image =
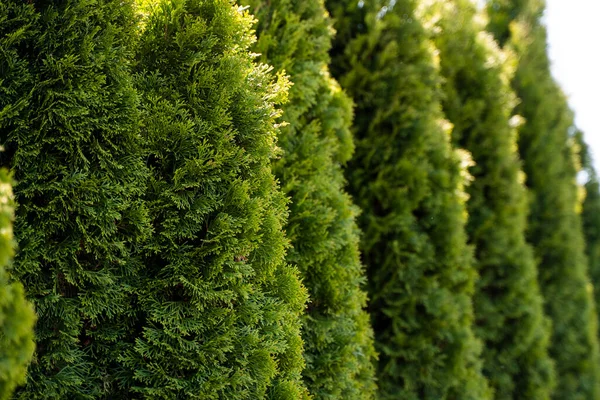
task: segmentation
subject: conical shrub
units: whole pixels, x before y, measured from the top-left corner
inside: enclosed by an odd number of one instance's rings
[[[300,376],[303,367],[300,316],[305,307],[306,295],[295,270],[283,262],[288,243],[282,229],[287,213],[285,198],[278,187],[271,170],[271,161],[278,152],[275,142],[277,133],[275,120],[280,114],[274,104],[285,99],[287,80],[274,80],[269,67],[253,63],[249,48],[255,39],[251,33],[252,17],[228,0],[166,0],[150,4],[140,39],[136,61],[136,83],[141,97],[142,131],[150,177],[145,199],[153,229],[153,237],[139,252],[145,266],[136,283],[134,309],[137,317],[136,332],[123,355],[122,398],[169,399],[301,399],[307,395]]]
[[[304,356],[306,364],[303,374],[306,385],[315,399],[368,399],[374,396],[374,349],[369,317],[365,310],[367,296],[360,287],[365,283],[364,272],[358,255],[359,234],[355,219],[358,211],[345,191],[344,166],[351,156],[354,148],[350,127],[352,119],[352,103],[328,72],[329,55],[333,31],[322,0],[300,0],[269,2],[245,0],[258,20],[257,27],[258,41],[254,46],[255,53],[261,53],[261,60],[288,74],[292,84],[282,118],[285,124],[279,134],[279,143],[284,153],[274,164],[274,170],[286,195],[290,196],[290,216],[285,228],[292,245],[287,257],[288,261],[298,266],[310,296],[309,307],[303,319]]]
[[[558,383],[553,399],[594,399],[600,397],[600,364],[596,314],[585,249],[576,176],[578,172],[575,159],[573,117],[564,95],[550,74],[545,26],[541,23],[544,7],[543,0],[527,1],[492,0],[488,3],[489,28],[501,44],[512,49],[519,58],[513,87],[521,100],[516,112],[526,120],[520,131],[518,145],[526,177],[526,184],[531,193],[531,211],[527,236],[539,261],[539,281],[545,301],[545,309],[553,324],[550,353],[556,362]]]
[[[467,204],[469,216],[467,230],[470,242],[475,248],[475,264],[479,274],[474,301],[476,322],[475,333],[483,341],[484,373],[488,379],[497,399],[549,399],[554,385],[554,365],[548,354],[550,327],[548,318],[544,315],[543,302],[537,278],[537,266],[532,249],[525,239],[528,210],[527,194],[517,148],[517,118],[511,118],[517,100],[510,86],[512,58],[498,48],[478,17],[476,7],[470,0],[458,0],[452,3],[441,0],[425,10],[425,20],[439,52],[444,94],[443,111],[454,127],[452,135],[455,146],[466,149],[473,157],[473,166],[469,169],[473,179],[467,190],[469,197]]]
[[[6,150],[0,157],[3,166],[9,166],[15,177],[16,217],[14,229],[19,248],[12,270],[13,278],[21,281],[38,314],[36,330],[36,354],[28,372],[27,386],[15,395],[23,399],[94,398],[109,394],[115,383],[112,371],[121,341],[129,329],[129,279],[138,273],[138,264],[131,256],[131,248],[144,238],[148,230],[144,212],[139,197],[145,188],[146,170],[143,163],[138,131],[138,103],[129,72],[130,49],[134,23],[133,8],[128,1],[94,0],[28,1],[6,0],[0,6],[0,140]]]
[[[18,385],[25,383],[26,370],[34,351],[33,332],[35,317],[32,305],[25,299],[23,287],[20,283],[10,282],[10,272],[7,267],[13,255],[13,196],[10,178],[6,170],[2,169],[0,173],[0,400],[9,399],[12,393]]]
[[[356,154],[347,171],[351,192],[363,211],[358,223],[364,231],[362,249],[369,279],[370,308],[379,358],[377,373],[380,399],[490,399],[487,383],[481,373],[480,343],[474,336],[472,329],[473,318],[472,299],[476,274],[472,262],[472,250],[466,243],[463,181],[460,156],[451,149],[449,131],[440,108],[440,78],[427,33],[415,15],[417,1],[403,0],[392,2],[368,1],[327,1],[338,32],[332,52],[334,74],[356,103],[355,115]]]

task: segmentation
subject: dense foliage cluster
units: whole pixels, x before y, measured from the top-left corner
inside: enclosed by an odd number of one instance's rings
[[[588,147],[561,90],[550,73],[542,0],[216,0],[1,0],[0,11],[0,399],[40,399],[417,400],[600,400],[600,351],[597,306],[600,299],[600,182]]]
[[[303,364],[299,314],[304,309],[305,294],[294,269],[283,262],[287,243],[281,228],[286,216],[285,201],[271,173],[270,162],[276,151],[274,119],[278,114],[273,104],[286,96],[284,80],[273,80],[267,67],[252,64],[248,48],[254,39],[249,33],[252,20],[226,0],[163,2],[150,9],[136,57],[137,85],[141,95],[142,131],[150,173],[148,188],[144,197],[154,232],[152,238],[139,250],[144,268],[137,281],[135,304],[137,336],[122,358],[131,390],[147,398],[202,398],[255,399],[269,396],[280,399],[300,399],[306,393],[299,379]]]
[[[475,19],[476,7],[468,0],[458,0],[451,3],[439,1],[427,10],[426,20],[440,55],[444,97],[443,110],[454,127],[452,134],[454,144],[471,152],[474,166],[469,170],[474,179],[468,188],[469,199],[467,205],[469,220],[467,227],[470,242],[474,247],[479,278],[474,299],[476,322],[475,327],[476,335],[484,341],[484,372],[494,390],[496,399],[549,399],[553,388],[554,376],[553,363],[548,354],[550,325],[543,311],[543,301],[537,279],[537,267],[532,248],[524,241],[528,208],[520,161],[517,152],[516,119],[511,119],[516,99],[510,87],[511,74],[508,54],[503,54]]]
[[[472,332],[473,313],[471,299],[476,275],[472,264],[471,249],[466,245],[463,185],[459,156],[451,147],[440,106],[440,79],[426,32],[415,15],[416,1],[404,1],[386,5],[372,0],[359,5],[352,1],[331,1],[331,10],[337,21],[338,35],[332,63],[342,85],[356,101],[355,133],[356,137],[356,155],[349,165],[347,174],[352,192],[363,212],[359,221],[364,232],[362,246],[369,279],[370,308],[379,355],[378,382],[381,399],[410,398],[437,399],[454,398],[489,399],[487,383],[481,374],[480,344]]]
[[[489,3],[490,28],[501,44],[510,47],[519,58],[513,86],[521,101],[516,110],[526,121],[520,130],[518,146],[531,195],[531,211],[527,236],[534,247],[539,263],[539,278],[547,313],[553,324],[550,353],[556,362],[558,385],[553,395],[555,399],[592,399],[600,397],[600,363],[597,330],[597,318],[589,276],[579,205],[578,187],[576,182],[577,168],[574,145],[573,117],[564,95],[550,74],[545,27],[540,22],[544,7],[543,0],[518,1],[494,0]]]
[[[27,385],[18,396],[25,399],[78,398],[94,398],[107,392],[114,382],[114,375],[109,373],[118,354],[121,342],[130,328],[128,315],[130,311],[130,278],[138,274],[139,263],[132,259],[132,248],[148,233],[144,210],[138,198],[144,192],[146,169],[142,161],[137,131],[138,118],[137,99],[128,68],[128,51],[134,27],[132,5],[126,1],[82,1],[70,0],[35,2],[7,0],[0,7],[0,22],[2,86],[0,100],[0,139],[6,151],[1,155],[2,165],[10,168],[15,176],[16,217],[14,231],[19,248],[12,269],[14,278],[21,280],[34,303],[38,317],[36,328],[36,355],[28,371]]]
[[[141,97],[142,134],[150,176],[144,197],[153,229],[152,238],[138,249],[144,268],[135,283],[136,335],[122,357],[126,387],[145,398],[257,399],[262,398],[299,399],[306,395],[299,375],[303,366],[299,316],[304,308],[305,292],[294,269],[283,261],[287,245],[282,229],[286,214],[286,203],[269,167],[277,149],[275,145],[277,111],[273,105],[286,97],[285,79],[275,80],[266,66],[253,64],[249,50],[254,37],[250,35],[251,18],[226,0],[162,1],[150,8],[136,56],[137,87]]]
[[[6,170],[2,169],[0,173],[0,400],[8,399],[14,390],[16,386],[25,382],[26,370],[34,351],[33,330],[35,319],[34,311],[30,303],[25,300],[23,286],[19,283],[11,283],[9,279],[10,275],[7,267],[14,252],[13,245],[13,232],[12,228],[13,216],[13,196],[10,178]]]
[[[279,144],[284,152],[274,165],[274,170],[291,200],[289,221],[285,227],[292,245],[287,260],[299,266],[310,297],[308,310],[303,319],[304,357],[306,361],[304,377],[309,390],[316,398],[371,399],[375,390],[373,364],[374,352],[372,334],[368,315],[365,310],[366,296],[361,289],[364,278],[358,250],[359,234],[355,220],[356,208],[344,190],[345,183],[342,167],[351,158],[354,147],[350,128],[352,120],[352,103],[328,72],[328,54],[333,34],[327,14],[322,0],[286,0],[271,2],[256,0],[246,2],[258,20],[257,30],[258,41],[253,49],[262,55],[261,60],[288,74],[292,84],[282,118],[285,124],[279,135]]]
[[[582,213],[583,227],[586,244],[586,252],[589,264],[589,275],[594,287],[594,295],[597,313],[598,311],[598,304],[600,304],[600,183],[598,175],[593,163],[593,159],[590,148],[585,141],[582,132],[578,132],[576,137],[579,148],[580,159],[586,180],[584,185],[585,191],[585,199],[582,206]]]

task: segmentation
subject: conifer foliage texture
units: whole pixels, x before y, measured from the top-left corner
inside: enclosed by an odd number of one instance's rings
[[[546,30],[541,21],[544,5],[542,0],[523,1],[492,0],[488,5],[490,23],[489,27],[499,41],[513,50],[519,58],[513,86],[521,101],[516,110],[526,120],[520,131],[518,145],[531,195],[531,212],[527,237],[534,247],[539,263],[539,278],[547,313],[553,324],[550,352],[556,363],[558,381],[553,399],[595,399],[600,397],[599,355],[597,331],[597,319],[588,272],[581,217],[577,212],[580,206],[576,178],[577,172],[573,133],[573,116],[568,107],[565,97],[551,76],[546,46]]]
[[[470,0],[439,1],[427,9],[426,20],[440,54],[444,96],[443,107],[446,116],[454,126],[452,134],[454,144],[471,152],[474,164],[470,170],[473,180],[468,187],[468,233],[470,242],[475,248],[476,267],[479,273],[474,300],[476,321],[476,334],[483,342],[484,372],[494,391],[494,399],[549,399],[554,383],[554,365],[548,354],[550,325],[543,309],[543,301],[537,279],[537,267],[532,248],[525,239],[528,210],[527,195],[516,145],[517,137],[515,120],[511,118],[516,99],[510,85],[512,59],[500,51],[491,37],[475,19],[476,7]]]
[[[589,274],[594,287],[594,295],[596,307],[600,304],[600,184],[597,172],[594,167],[593,162],[593,158],[590,149],[584,140],[583,133],[578,131],[577,136],[581,158],[581,163],[587,177],[585,184],[585,198],[582,208],[582,216],[584,235],[586,243],[586,252],[589,263]]]
[[[364,211],[359,220],[364,233],[362,246],[369,279],[370,311],[372,315],[379,358],[377,376],[381,399],[487,399],[490,395],[486,380],[481,375],[480,344],[472,332],[473,313],[471,301],[475,276],[471,249],[466,245],[463,181],[458,154],[451,149],[449,133],[443,122],[440,106],[439,76],[426,32],[415,16],[416,1],[408,0],[392,2],[364,1],[332,1],[327,3],[336,23],[338,34],[333,50],[333,69],[342,86],[356,102],[355,116],[356,154],[347,171],[352,194]]]
[[[23,287],[20,283],[11,283],[7,266],[13,254],[13,232],[12,228],[13,214],[13,199],[12,188],[8,174],[5,169],[0,169],[0,176],[0,400],[9,399],[16,386],[25,383],[26,369],[32,357],[34,349],[33,334],[33,328],[35,317],[32,305],[25,299]]]
[[[125,398],[138,397],[148,399],[302,399],[306,394],[300,375],[303,367],[300,316],[307,296],[295,270],[283,262],[287,244],[282,228],[286,215],[286,202],[271,172],[271,160],[276,154],[276,118],[280,115],[274,104],[285,99],[287,80],[274,80],[268,66],[254,64],[249,48],[255,38],[250,33],[252,18],[229,0],[175,0],[159,2],[150,7],[136,58],[137,85],[141,98],[142,130],[150,176],[145,198],[154,233],[140,254],[145,267],[137,282],[135,306],[137,315],[136,336],[122,356],[125,386],[130,389]]]
[[[289,220],[285,228],[292,245],[287,260],[299,266],[310,297],[309,309],[303,319],[304,356],[306,363],[303,378],[315,399],[370,399],[374,393],[374,349],[369,317],[365,310],[366,296],[361,287],[365,280],[358,253],[359,237],[355,220],[356,208],[344,190],[345,182],[342,168],[351,156],[354,148],[351,130],[352,103],[328,72],[328,52],[331,45],[332,29],[322,0],[285,0],[273,2],[256,0],[246,2],[257,19],[258,42],[254,47],[264,61],[289,74],[292,85],[282,118],[287,125],[280,130],[279,143],[283,150],[281,158],[273,165],[285,193],[291,198]]]
[[[110,371],[128,326],[128,279],[136,274],[138,265],[131,257],[131,246],[145,236],[145,217],[137,199],[145,187],[145,173],[137,133],[137,100],[128,69],[128,52],[133,25],[133,9],[129,1],[95,0],[26,1],[8,0],[0,2],[0,138],[6,150],[0,157],[4,166],[10,166],[15,176],[16,218],[14,231],[19,248],[11,275],[22,282],[37,311],[36,354],[28,372],[27,386],[16,395],[23,399],[94,398],[108,393],[114,384]]]

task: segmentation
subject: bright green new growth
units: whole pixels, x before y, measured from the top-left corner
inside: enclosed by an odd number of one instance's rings
[[[33,331],[35,316],[32,306],[25,300],[23,286],[19,283],[10,283],[9,278],[9,272],[7,266],[14,253],[13,246],[13,232],[12,228],[13,214],[13,197],[9,174],[5,169],[0,169],[0,176],[0,399],[4,400],[9,398],[16,386],[25,383],[26,370],[34,352]]]
[[[345,183],[342,167],[351,156],[354,149],[350,128],[352,117],[352,103],[328,74],[329,51],[333,32],[322,0],[286,0],[271,2],[260,0],[246,0],[258,20],[257,31],[259,39],[254,48],[264,61],[289,74],[292,85],[282,119],[288,124],[280,130],[279,143],[283,150],[282,157],[274,163],[274,169],[285,193],[291,197],[289,220],[285,228],[292,245],[287,260],[299,267],[310,296],[309,308],[303,320],[304,357],[307,365],[303,373],[307,388],[316,399],[368,399],[373,397],[375,388],[373,362],[375,356],[369,316],[363,309],[366,305],[366,295],[361,289],[364,279],[358,251],[359,236],[355,218],[357,211],[344,189]]]
[[[469,199],[467,203],[469,218],[467,229],[470,242],[475,248],[476,265],[479,275],[474,299],[476,323],[476,335],[483,340],[484,372],[495,392],[494,399],[549,399],[554,385],[554,365],[548,354],[550,326],[543,310],[543,301],[537,279],[537,268],[532,249],[525,240],[528,205],[516,144],[517,138],[515,122],[511,117],[516,100],[510,86],[511,72],[508,68],[510,59],[498,49],[489,35],[482,32],[484,27],[475,20],[476,8],[470,0],[458,0],[451,2],[440,0],[428,9],[426,19],[440,56],[444,95],[443,110],[454,127],[452,135],[455,144],[471,153],[475,165],[469,170],[474,179],[468,188]]]
[[[527,121],[520,130],[519,149],[531,195],[531,212],[527,235],[539,261],[539,281],[545,301],[546,312],[553,324],[550,353],[556,362],[557,386],[552,398],[576,400],[600,398],[600,362],[597,332],[597,319],[586,259],[581,217],[578,213],[579,201],[576,179],[577,171],[573,146],[573,118],[565,97],[551,76],[546,46],[546,30],[541,21],[543,1],[526,1],[492,0],[488,5],[490,20],[489,28],[501,43],[509,47],[520,57],[513,86],[521,102],[515,111]]]
[[[144,213],[137,199],[145,188],[146,171],[142,161],[137,132],[137,99],[128,70],[129,48],[133,25],[133,9],[127,1],[97,0],[24,1],[4,0],[0,4],[0,140],[6,151],[0,155],[3,166],[9,166],[15,176],[16,217],[14,230],[19,249],[12,270],[13,277],[22,282],[38,313],[36,329],[36,354],[28,372],[27,386],[15,395],[22,399],[93,398],[108,395],[114,384],[112,369],[120,344],[128,329],[129,295],[128,279],[136,275],[138,264],[130,256],[130,248],[143,238],[147,230]]]
[[[458,154],[451,149],[448,129],[444,127],[440,105],[440,79],[426,31],[415,17],[416,1],[401,0],[385,5],[377,1],[331,1],[327,3],[336,23],[338,34],[333,53],[333,70],[356,104],[356,155],[347,172],[353,196],[364,211],[359,220],[364,232],[362,246],[369,279],[370,309],[374,324],[376,347],[379,352],[378,381],[381,399],[488,399],[491,394],[481,373],[480,344],[472,332],[473,312],[471,301],[476,274],[472,264],[472,252],[466,243],[463,180]]]
[[[285,199],[278,187],[271,170],[271,161],[277,152],[275,119],[281,114],[273,105],[285,99],[287,82],[283,79],[274,81],[267,66],[254,64],[249,49],[255,39],[250,33],[252,18],[227,0],[165,0],[151,6],[141,37],[137,57],[137,86],[141,96],[142,128],[151,175],[145,198],[154,231],[152,238],[139,252],[145,266],[135,288],[136,336],[122,356],[124,398],[167,399],[301,399],[307,395],[300,376],[303,367],[300,316],[305,307],[306,295],[294,269],[284,263],[287,244],[282,228],[287,212]]]

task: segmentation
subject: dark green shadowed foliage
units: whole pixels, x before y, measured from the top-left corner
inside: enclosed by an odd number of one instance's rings
[[[594,166],[594,160],[590,149],[586,143],[582,132],[578,132],[576,136],[579,147],[580,158],[585,177],[585,198],[582,208],[582,215],[583,227],[586,244],[586,252],[589,263],[589,274],[594,287],[594,293],[596,308],[600,302],[600,185],[598,176]]]
[[[129,328],[129,278],[138,273],[138,265],[131,256],[131,247],[143,239],[148,230],[144,212],[138,199],[145,188],[146,170],[143,164],[137,131],[137,98],[129,77],[128,64],[128,49],[134,26],[133,10],[128,1],[94,0],[26,1],[6,0],[0,3],[0,139],[6,150],[0,157],[3,166],[10,166],[15,176],[16,218],[14,230],[19,249],[11,272],[14,278],[21,281],[34,304],[38,315],[36,330],[37,351],[28,373],[27,386],[15,395],[21,399],[85,399],[107,395],[113,386],[112,368],[122,339]]]
[[[275,119],[281,114],[273,105],[285,99],[287,80],[274,80],[268,66],[253,64],[249,48],[255,39],[250,32],[253,19],[228,0],[173,0],[151,5],[141,36],[137,59],[137,86],[142,99],[142,132],[147,149],[147,161],[151,174],[145,198],[154,230],[153,237],[140,254],[146,267],[137,282],[135,309],[138,317],[136,337],[122,357],[124,398],[165,399],[300,399],[307,396],[300,377],[303,366],[300,315],[305,308],[306,294],[294,269],[283,262],[287,243],[282,228],[287,212],[285,198],[279,189],[271,170],[271,161],[277,152]]]
[[[33,331],[35,319],[35,314],[31,305],[25,298],[23,287],[20,283],[10,282],[10,260],[13,255],[13,194],[9,175],[5,169],[0,169],[0,176],[0,400],[9,399],[16,386],[25,383],[26,370],[34,352]]]
[[[389,4],[376,1],[331,1],[326,2],[336,22],[337,37],[333,49],[333,69],[341,84],[356,102],[355,117],[356,154],[347,171],[352,194],[363,211],[359,221],[364,232],[362,246],[369,279],[370,311],[372,316],[379,359],[377,373],[380,399],[489,399],[490,392],[481,373],[480,346],[472,331],[473,316],[472,299],[476,274],[472,262],[472,250],[466,243],[463,183],[459,156],[450,146],[449,127],[445,127],[440,106],[440,79],[427,33],[415,16],[416,1],[401,0]]]
[[[544,296],[546,313],[552,320],[553,330],[549,354],[556,360],[557,385],[553,399],[583,400],[600,398],[600,363],[597,330],[597,320],[585,249],[576,176],[578,172],[575,154],[573,118],[564,95],[551,76],[547,51],[546,29],[541,22],[544,2],[540,0],[526,1],[493,0],[488,3],[490,22],[489,28],[502,44],[509,47],[519,57],[513,87],[521,101],[515,111],[526,120],[520,131],[518,144],[526,178],[526,184],[531,193],[531,211],[527,236],[539,261],[539,282]]]
[[[474,179],[468,188],[469,199],[467,203],[469,218],[467,229],[470,242],[475,248],[476,267],[480,275],[474,299],[476,323],[475,333],[483,342],[484,371],[495,393],[494,399],[549,399],[554,385],[554,365],[548,354],[550,324],[543,310],[543,301],[537,279],[537,267],[532,248],[525,240],[525,235],[528,212],[527,194],[516,145],[517,137],[516,126],[519,119],[510,117],[517,100],[510,86],[512,59],[499,49],[476,17],[476,6],[469,0],[457,0],[453,2],[439,0],[427,9],[425,19],[440,54],[444,96],[443,110],[454,127],[452,134],[455,145],[470,152],[474,162],[470,172]]]
[[[345,191],[345,182],[342,168],[351,156],[354,149],[350,128],[352,116],[352,103],[328,72],[329,51],[333,32],[322,0],[286,0],[270,2],[259,0],[245,0],[258,20],[257,29],[258,41],[253,50],[262,55],[261,59],[288,74],[292,84],[282,119],[287,124],[280,130],[279,143],[283,150],[282,157],[274,163],[274,169],[285,193],[291,197],[289,221],[285,227],[292,244],[287,260],[299,267],[310,296],[308,311],[303,320],[304,356],[307,365],[303,373],[305,382],[315,399],[368,399],[373,397],[375,388],[373,362],[375,356],[369,318],[365,311],[366,295],[361,289],[364,279],[358,251],[359,237],[355,219],[357,211]]]

